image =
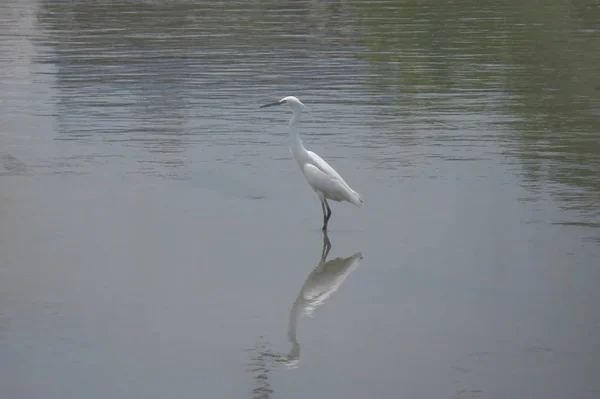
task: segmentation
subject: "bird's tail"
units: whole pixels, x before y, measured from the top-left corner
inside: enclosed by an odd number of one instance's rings
[[[353,190],[352,189],[352,193],[350,196],[350,202],[356,206],[358,207],[362,207],[364,203],[364,201],[359,193]]]

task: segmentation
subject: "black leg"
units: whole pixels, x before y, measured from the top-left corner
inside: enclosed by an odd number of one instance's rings
[[[324,231],[326,230],[327,218],[327,213],[324,201],[321,201],[321,203],[323,214],[323,226],[322,230]]]
[[[323,201],[327,211],[327,213],[324,218],[324,222],[323,231],[325,232],[327,229],[327,225],[332,213],[331,209],[330,208],[326,199],[323,200],[325,201]],[[324,211],[325,213],[325,208]]]

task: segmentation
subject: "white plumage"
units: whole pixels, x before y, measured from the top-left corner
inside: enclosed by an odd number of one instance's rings
[[[326,231],[328,222],[331,215],[331,211],[327,199],[338,202],[347,201],[359,207],[361,207],[364,202],[359,193],[352,189],[340,175],[324,160],[314,152],[306,150],[299,136],[296,126],[300,116],[306,107],[296,97],[288,96],[277,102],[264,105],[261,108],[279,105],[289,105],[293,111],[293,115],[290,121],[290,149],[304,176],[311,187],[315,192],[321,202],[324,218],[323,231]]]

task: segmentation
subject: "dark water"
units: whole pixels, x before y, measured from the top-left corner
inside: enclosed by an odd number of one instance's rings
[[[335,1],[204,2],[8,1],[0,3],[0,393],[3,398],[325,397],[480,398],[597,398],[600,394],[600,315],[600,6],[596,1],[502,2],[357,2]],[[288,110],[257,107],[293,94],[311,108],[300,129],[306,146],[326,158],[366,200],[365,208],[334,204],[330,227],[331,251],[324,257],[320,207],[286,148]]]

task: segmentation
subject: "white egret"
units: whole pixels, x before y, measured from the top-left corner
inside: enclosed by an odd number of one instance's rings
[[[288,96],[276,102],[267,104],[260,107],[262,108],[279,105],[289,105],[293,112],[293,115],[289,122],[290,132],[290,149],[304,176],[311,187],[315,192],[321,202],[324,220],[322,230],[326,232],[328,223],[332,213],[327,201],[328,199],[338,202],[347,201],[359,207],[361,207],[364,202],[359,193],[353,190],[346,182],[330,165],[314,152],[306,150],[300,138],[296,127],[299,119],[303,111],[308,108],[294,96]]]

